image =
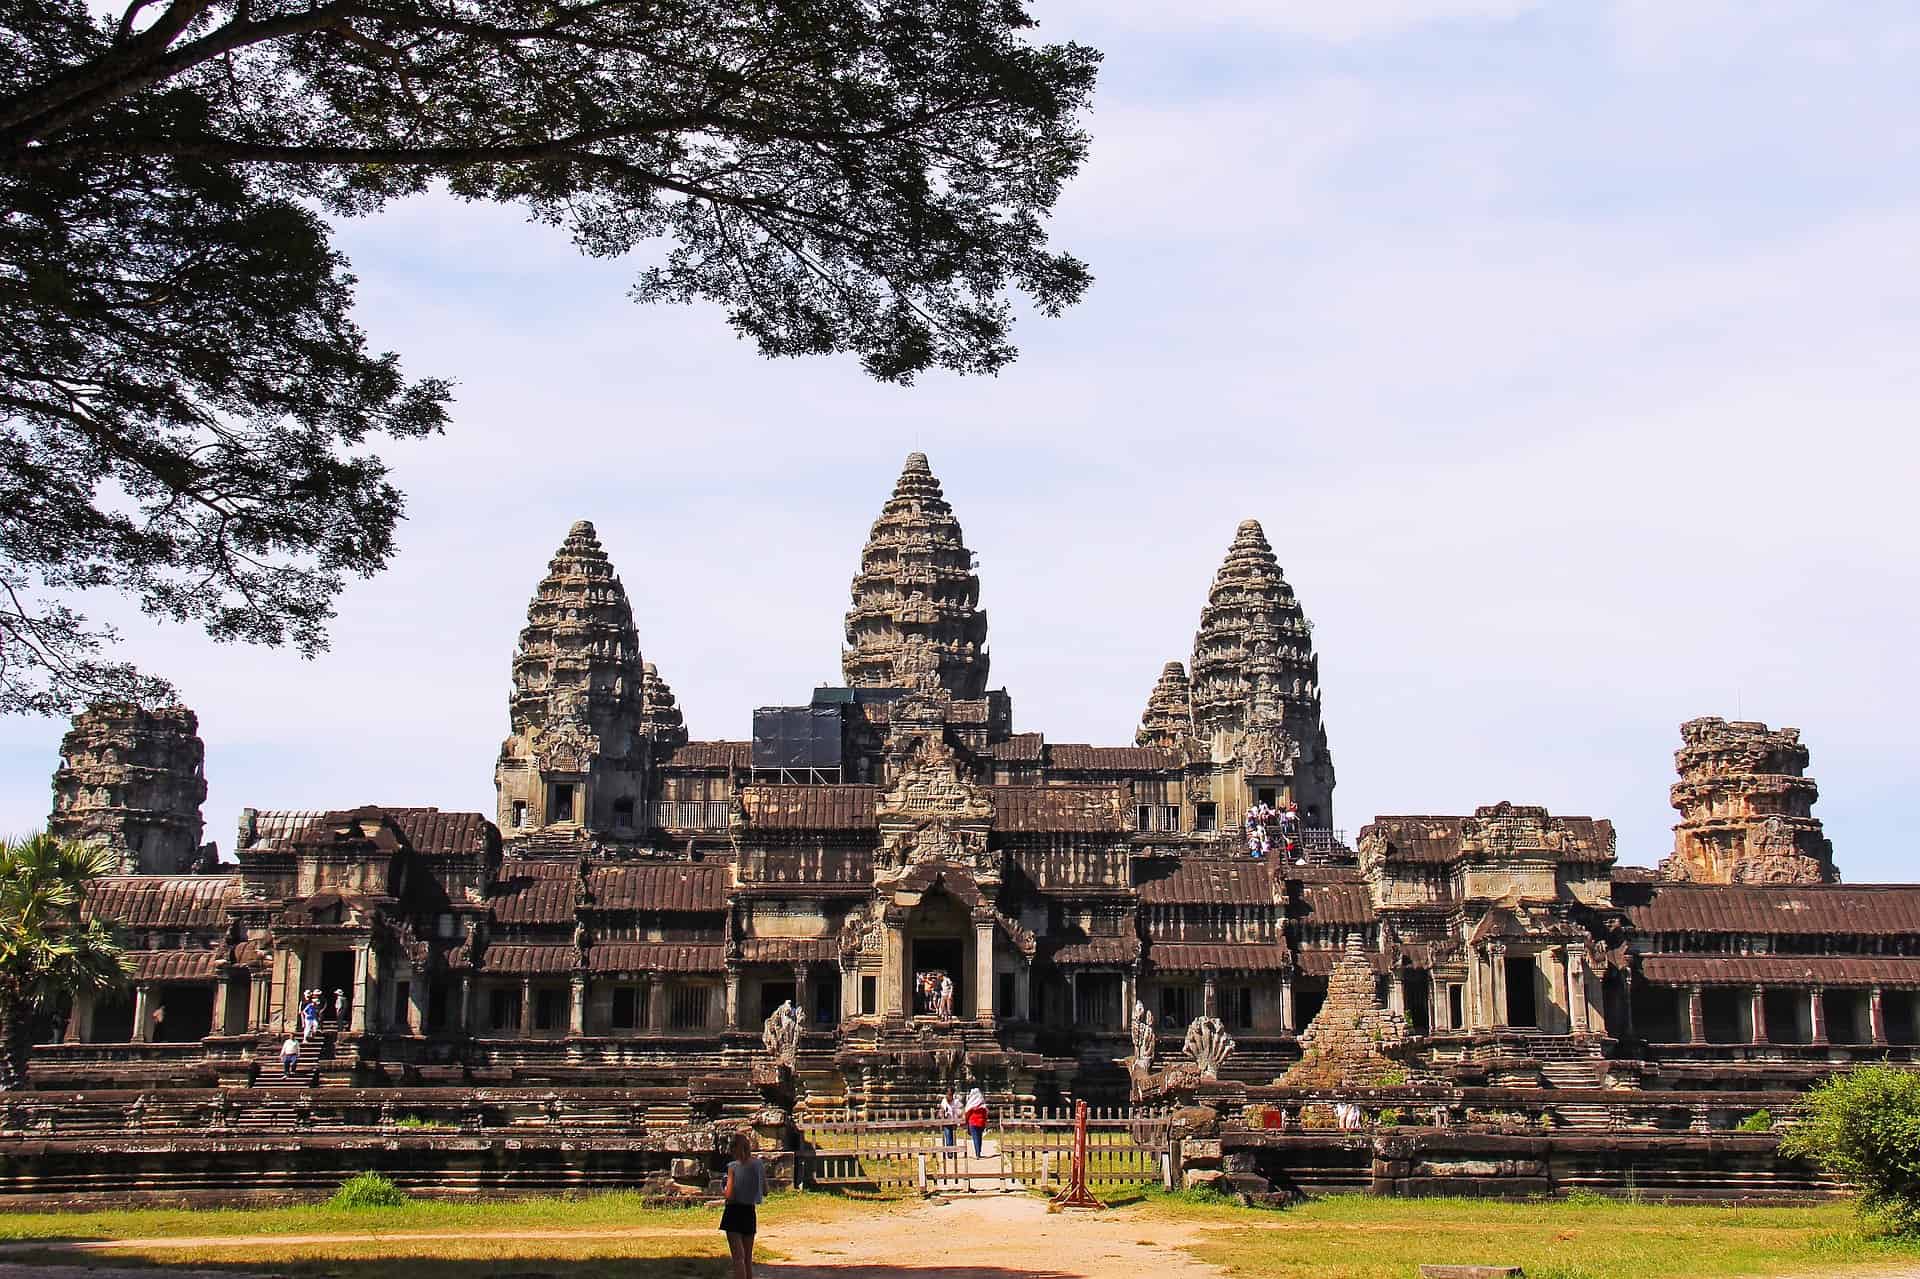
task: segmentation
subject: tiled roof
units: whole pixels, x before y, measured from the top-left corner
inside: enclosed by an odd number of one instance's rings
[[[1192,972],[1210,969],[1237,971],[1265,971],[1283,968],[1289,958],[1286,945],[1181,943],[1156,943],[1150,947],[1149,956],[1155,968],[1169,972]]]
[[[1469,818],[1458,816],[1382,816],[1361,829],[1362,841],[1373,835],[1384,837],[1388,862],[1436,864],[1447,864],[1461,857],[1462,827]],[[1611,821],[1581,816],[1552,818],[1554,825],[1568,837],[1557,855],[1560,860],[1576,862],[1607,859],[1613,855],[1614,836]]]
[[[1920,958],[1881,956],[1829,956],[1692,954],[1688,955],[1645,955],[1640,958],[1641,973],[1648,981],[1667,984],[1803,986],[1807,985],[1920,987]]]
[[[216,952],[208,949],[139,951],[130,952],[136,962],[134,980],[138,982],[206,982],[215,980]]]
[[[597,973],[693,972],[708,973],[723,971],[725,965],[723,946],[717,944],[610,942],[591,945],[588,951],[588,970]]]
[[[1336,948],[1302,949],[1294,953],[1295,969],[1304,976],[1325,977],[1330,975],[1344,951]],[[1388,971],[1388,959],[1377,952],[1368,951],[1368,959],[1375,972],[1382,974]]]
[[[594,866],[588,879],[596,909],[679,912],[713,912],[727,909],[728,874],[725,866],[705,863],[662,863],[658,864],[615,864]]]
[[[499,838],[490,821],[478,812],[443,812],[435,807],[392,807],[375,805],[367,807],[385,814],[397,826],[409,845],[422,856],[483,855]],[[252,838],[241,849],[259,849],[290,844],[315,828],[335,825],[359,811],[354,809],[328,810],[256,810],[252,818]]]
[[[1047,761],[1050,768],[1071,771],[1125,772],[1133,773],[1177,770],[1183,765],[1181,756],[1172,751],[1156,747],[1106,747],[1069,743],[1052,745],[1047,748]]]
[[[84,918],[99,918],[124,929],[172,928],[213,928],[225,924],[224,901],[237,877],[224,875],[152,876],[102,876],[88,884],[82,910]]]
[[[994,829],[1005,832],[1103,833],[1124,831],[1127,827],[1121,813],[1119,788],[1107,786],[1002,786],[988,788],[995,806]]]
[[[750,963],[806,963],[838,960],[840,956],[838,939],[748,938],[741,942],[741,960]]]
[[[677,748],[663,763],[663,767],[686,769],[747,769],[751,767],[751,743],[746,741],[689,741]]]
[[[574,859],[513,859],[504,863],[488,898],[493,918],[499,923],[521,925],[555,925],[572,923],[576,914],[580,863]]]
[[[1920,886],[1766,885],[1709,885],[1665,884],[1619,896],[1633,926],[1641,934],[1688,932],[1767,934],[1816,934],[1888,935],[1920,933]]]
[[[1132,962],[1139,956],[1140,944],[1136,936],[1120,937],[1100,937],[1061,943],[1047,951],[1048,956],[1056,965],[1124,965]]]
[[[288,843],[311,825],[326,818],[331,810],[254,810],[251,819],[252,839],[240,845],[241,849]]]
[[[1375,917],[1368,886],[1356,878],[1348,881],[1328,880],[1300,883],[1299,898],[1309,910],[1304,922],[1316,925],[1362,925],[1374,922]]]
[[[1138,888],[1142,903],[1155,904],[1179,903],[1272,905],[1276,900],[1273,876],[1265,863],[1249,860],[1187,858],[1178,860],[1158,859],[1136,863]]]
[[[879,789],[873,785],[754,785],[746,787],[742,793],[750,826],[779,829],[826,830],[867,830],[877,828],[876,806]]]
[[[1014,734],[1004,741],[988,743],[980,753],[988,758],[1011,762],[1040,762],[1044,743],[1043,734],[1035,732]]]
[[[499,943],[487,945],[482,953],[481,969],[484,973],[529,976],[546,976],[567,974],[573,972],[577,955],[575,947],[565,944],[532,944]]]

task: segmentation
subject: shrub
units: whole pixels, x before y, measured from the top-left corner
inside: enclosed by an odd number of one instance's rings
[[[1782,1154],[1808,1159],[1860,1189],[1862,1210],[1884,1217],[1891,1226],[1902,1233],[1920,1232],[1920,1074],[1884,1065],[1872,1065],[1837,1074],[1806,1093],[1801,1114],[1781,1143]]]
[[[1773,1125],[1773,1118],[1769,1110],[1765,1108],[1761,1108],[1744,1118],[1737,1126],[1737,1131],[1753,1133],[1767,1132],[1771,1130]]]
[[[407,1193],[383,1175],[373,1172],[365,1172],[356,1175],[343,1183],[327,1203],[331,1207],[350,1210],[393,1207],[405,1204],[409,1198]]]
[[[1400,1107],[1386,1107],[1379,1111],[1376,1117],[1377,1126],[1385,1127],[1398,1126],[1404,1121]]]

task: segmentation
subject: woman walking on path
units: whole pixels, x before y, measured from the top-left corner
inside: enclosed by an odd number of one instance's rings
[[[976,1086],[970,1092],[966,1103],[965,1118],[972,1141],[975,1158],[981,1157],[983,1136],[988,1117],[987,1107],[981,1090]]]
[[[765,1171],[763,1162],[754,1155],[750,1135],[743,1130],[735,1133],[731,1147],[731,1162],[727,1165],[724,1189],[725,1204],[719,1228],[726,1234],[732,1258],[735,1279],[753,1279],[752,1254],[757,1227],[756,1208],[765,1198]]]
[[[958,1091],[953,1089],[943,1098],[939,1108],[939,1116],[942,1122],[944,1135],[944,1144],[948,1149],[955,1146],[956,1127],[962,1116],[962,1108]]]

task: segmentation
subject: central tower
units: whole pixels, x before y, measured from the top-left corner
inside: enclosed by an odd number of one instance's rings
[[[923,453],[910,453],[895,488],[873,526],[852,585],[852,606],[845,619],[844,677],[848,686],[940,690],[960,701],[984,697],[990,665],[985,647],[987,615],[978,608],[979,580],[961,529]]]

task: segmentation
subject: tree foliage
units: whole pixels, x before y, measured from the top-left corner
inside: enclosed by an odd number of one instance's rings
[[[1863,1209],[1882,1216],[1902,1232],[1920,1231],[1920,1073],[1882,1064],[1855,1068],[1825,1080],[1805,1094],[1801,1113],[1780,1144],[1783,1154],[1810,1160],[1861,1190]]]
[[[353,284],[321,214],[356,215],[439,184],[462,198],[514,202],[600,257],[671,242],[633,289],[639,301],[714,301],[767,356],[852,352],[875,378],[904,382],[931,368],[990,373],[1011,359],[1012,292],[1051,315],[1078,299],[1090,279],[1083,264],[1049,248],[1043,220],[1086,152],[1078,120],[1091,94],[1098,54],[1079,45],[1038,43],[1020,0],[129,0],[115,13],[80,0],[0,0],[0,710],[56,711],[100,695],[151,700],[169,691],[101,657],[110,635],[61,603],[89,587],[127,591],[151,614],[202,625],[216,638],[318,649],[344,576],[376,572],[390,557],[402,503],[371,443],[441,429],[448,385],[403,377],[396,357],[371,353],[350,315]]]
[[[18,1088],[25,1078],[35,1017],[75,996],[109,991],[125,983],[133,964],[105,922],[83,917],[82,904],[87,882],[113,870],[115,855],[99,845],[66,841],[42,832],[19,840],[0,841],[0,1089]]]

